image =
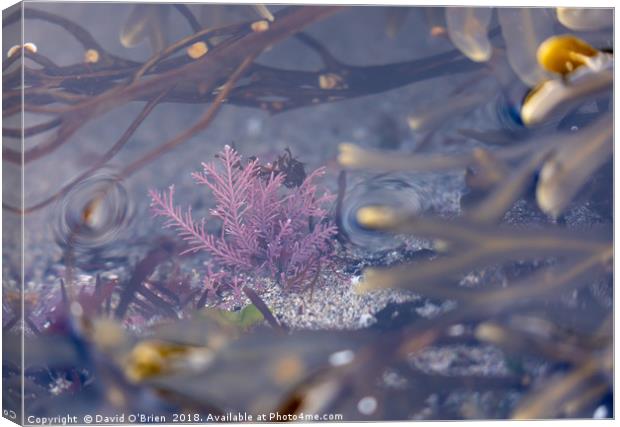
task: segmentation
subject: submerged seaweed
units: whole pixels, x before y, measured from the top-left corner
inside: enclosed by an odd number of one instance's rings
[[[73,414],[194,413],[204,423],[209,415],[277,413],[286,420],[304,413],[341,415],[334,421],[368,420],[590,417],[595,413],[612,417],[613,375],[612,115],[610,105],[613,70],[611,9],[386,8],[386,28],[379,28],[396,44],[414,17],[428,21],[417,33],[421,58],[376,63],[372,49],[357,40],[342,44],[333,37],[342,22],[374,35],[357,8],[315,6],[289,7],[194,5],[141,5],[133,7],[113,35],[118,47],[61,13],[29,3],[24,10],[25,22],[44,21],[79,43],[78,61],[70,64],[30,42],[10,48],[3,67],[4,167],[33,169],[73,149],[83,170],[59,184],[45,180],[20,197],[3,196],[5,238],[3,255],[4,407],[18,407],[23,389],[27,415],[50,416],[69,406]],[[211,191],[193,199],[181,184],[167,193],[151,192],[152,206],[185,241],[169,240],[148,212],[146,188],[181,180],[189,162],[204,157],[203,145],[217,146],[202,134],[227,108],[247,107],[275,114],[300,109],[296,118],[308,120],[324,108],[347,109],[357,98],[369,96],[379,121],[373,134],[361,116],[310,139],[316,146],[302,147],[304,164],[287,151],[266,164],[263,159],[294,142],[253,138],[262,124],[248,123],[248,143],[257,155],[245,161],[229,146],[192,178]],[[202,116],[169,136],[155,129],[134,143],[164,102],[190,106],[208,104]],[[144,104],[108,149],[86,143],[90,125],[114,123],[107,117],[134,103]],[[36,231],[26,233],[25,261],[17,248],[21,221],[34,226],[47,215],[60,219],[53,241],[36,246]],[[268,54],[296,51],[301,46],[316,54],[320,66],[312,70],[271,64]],[[174,204],[173,196],[197,210],[209,210],[211,221],[199,221]],[[369,61],[359,66],[339,58],[353,43]],[[407,112],[384,106],[400,97],[407,98]],[[16,26],[20,13],[5,14],[3,27]],[[414,97],[404,86],[429,81]],[[187,149],[176,158],[160,159],[175,148]],[[204,307],[214,300],[232,312]],[[19,128],[22,106],[27,113],[26,129]],[[317,158],[328,165],[306,173]],[[115,173],[99,175],[116,160]],[[338,196],[330,209],[337,176]],[[198,134],[202,145],[189,143]]]
[[[324,169],[317,169],[304,178],[300,185],[286,192],[282,191],[289,174],[272,170],[265,180],[266,171],[255,158],[244,165],[240,155],[227,145],[218,157],[221,161],[221,169],[212,163],[203,163],[203,171],[191,174],[197,183],[207,186],[211,191],[215,200],[215,207],[210,210],[210,217],[221,222],[221,234],[208,234],[206,218],[198,222],[193,219],[191,208],[184,212],[173,202],[174,186],[166,193],[150,192],[153,214],[166,218],[165,226],[176,230],[189,247],[184,253],[203,251],[209,254],[216,269],[210,267],[204,282],[207,291],[213,299],[224,290],[233,293],[235,304],[240,304],[244,298],[242,291],[244,278],[239,275],[262,274],[272,276],[285,290],[300,290],[316,283],[321,270],[334,264],[331,258],[334,250],[330,240],[336,233],[336,228],[328,219],[327,204],[333,200],[333,195],[318,190],[315,180],[324,174]]]

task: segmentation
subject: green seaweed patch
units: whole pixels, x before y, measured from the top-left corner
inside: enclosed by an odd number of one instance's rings
[[[211,308],[205,310],[206,314],[224,326],[231,326],[242,331],[246,331],[266,320],[262,314],[254,304],[250,304],[238,311],[228,311],[223,309]]]

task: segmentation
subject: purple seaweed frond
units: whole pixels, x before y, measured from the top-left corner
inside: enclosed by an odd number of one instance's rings
[[[167,228],[174,228],[179,236],[191,247],[183,253],[191,252],[195,252],[208,246],[211,244],[212,237],[205,233],[204,226],[204,221],[197,223],[193,220],[191,207],[185,212],[182,211],[181,207],[175,206],[173,201],[175,187],[171,185],[167,193],[162,193],[152,190],[149,191],[152,201],[151,206],[153,213],[157,216],[162,216],[167,218],[163,226]]]
[[[207,187],[215,201],[215,207],[209,211],[209,218],[221,222],[221,232],[212,235],[206,231],[207,217],[195,222],[190,208],[184,209],[173,204],[174,186],[164,193],[151,190],[152,210],[155,215],[165,217],[165,227],[173,228],[189,247],[184,253],[203,251],[210,255],[210,260],[217,268],[217,272],[209,266],[205,283],[211,295],[221,291],[232,293],[234,299],[243,299],[240,274],[252,276],[260,275],[274,279],[286,290],[298,290],[314,282],[322,267],[330,263],[330,257],[334,249],[331,242],[337,231],[335,225],[329,220],[326,206],[334,200],[334,196],[328,192],[320,192],[315,181],[325,173],[324,168],[320,168],[308,175],[298,187],[288,188],[284,185],[286,176],[282,174],[272,174],[265,178],[256,159],[243,164],[240,155],[228,145],[217,156],[218,162],[202,163],[202,171],[191,174],[196,183]]]

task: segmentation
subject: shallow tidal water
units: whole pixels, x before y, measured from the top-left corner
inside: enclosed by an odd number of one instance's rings
[[[143,410],[168,416],[190,407],[200,423],[207,413],[279,411],[341,413],[349,420],[536,418],[612,416],[607,369],[578,384],[594,398],[574,403],[568,395],[542,409],[528,403],[556,379],[596,362],[604,367],[610,338],[603,327],[612,310],[607,231],[611,226],[611,151],[557,155],[558,162],[584,155],[583,173],[573,164],[575,180],[563,179],[542,202],[538,185],[559,169],[549,167],[562,140],[608,141],[611,91],[603,80],[613,65],[613,29],[606,14],[575,18],[553,9],[476,9],[353,7],[321,14],[282,6],[254,7],[190,4],[186,9],[126,3],[28,3],[24,40],[37,46],[26,60],[28,101],[43,107],[25,112],[26,129],[58,117],[59,125],[25,138],[23,148],[32,152],[54,140],[57,146],[23,165],[4,161],[5,185],[19,185],[21,166],[24,174],[24,208],[23,260],[20,251],[19,214],[20,194],[4,193],[3,278],[5,333],[27,336],[25,373],[10,363],[3,364],[5,382],[25,374],[30,389],[25,412],[50,417],[71,398],[80,417],[94,404],[102,413]],[[559,115],[525,117],[522,108],[543,81],[562,81],[570,91],[572,75],[586,69],[595,75],[587,91]],[[608,63],[579,65],[560,77],[536,63],[536,47],[553,35],[574,34],[590,47],[579,50]],[[554,294],[544,293],[548,278],[597,255],[598,261],[556,285]],[[190,26],[229,28],[220,35],[198,38],[164,55],[168,47],[193,33]],[[365,167],[345,161],[349,144],[371,153]],[[360,212],[380,206],[389,210],[365,223]],[[71,36],[70,22],[86,28],[93,40]],[[530,22],[532,35],[516,41],[515,31]],[[3,138],[4,150],[20,150],[20,139]],[[542,290],[518,294],[533,276]],[[8,406],[19,401],[17,385],[5,393]],[[51,342],[59,346],[48,362],[40,353]],[[247,66],[237,52],[247,48],[256,55]],[[135,121],[149,102],[156,102],[138,126]],[[504,195],[510,199],[496,217],[491,216]],[[204,127],[194,129],[212,110],[215,115]],[[5,37],[4,53],[20,41]],[[153,57],[156,61],[139,76],[140,66]],[[550,239],[542,249],[526,240]],[[58,91],[38,98],[33,89]],[[573,358],[563,342],[580,350]],[[290,28],[291,15],[304,30]],[[413,158],[411,170],[398,163]],[[171,140],[175,145],[150,155]],[[55,26],[50,15],[66,20]],[[132,129],[123,145],[111,150]],[[17,309],[21,298],[26,318]],[[192,70],[175,77],[175,70]]]

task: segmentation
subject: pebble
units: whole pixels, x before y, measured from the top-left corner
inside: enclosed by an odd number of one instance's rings
[[[376,398],[370,396],[366,396],[361,399],[358,403],[357,408],[360,413],[364,415],[370,415],[376,411],[378,404]]]

